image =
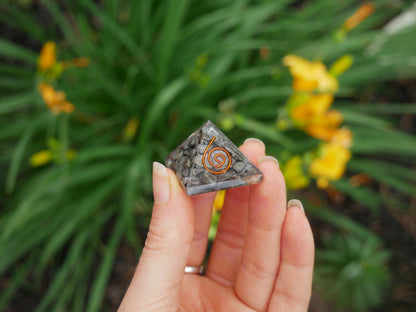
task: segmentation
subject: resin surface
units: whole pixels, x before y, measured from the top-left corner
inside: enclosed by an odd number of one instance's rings
[[[208,121],[188,137],[185,141],[169,154],[165,161],[167,167],[172,169],[176,174],[179,180],[185,188],[188,195],[192,195],[220,190],[230,188],[260,183],[263,178],[262,172],[253,164],[249,160],[211,121]]]

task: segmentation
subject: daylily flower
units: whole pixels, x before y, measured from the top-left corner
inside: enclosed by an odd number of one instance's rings
[[[214,201],[213,210],[214,213],[217,212],[221,211],[224,203],[225,195],[226,190],[221,190],[216,193],[216,196]]]
[[[309,177],[304,173],[303,168],[303,159],[297,155],[290,158],[282,167],[282,171],[285,178],[287,189],[293,190],[302,189],[309,185],[310,181]]]
[[[333,134],[331,138],[331,142],[339,145],[344,147],[345,148],[350,148],[352,145],[353,140],[353,136],[352,131],[344,127],[340,129],[339,129],[334,133]]]
[[[352,56],[348,54],[346,54],[341,57],[332,64],[329,70],[330,74],[331,74],[336,77],[340,76],[342,74],[348,69],[350,68],[353,63],[354,60]]]
[[[50,70],[55,64],[57,59],[56,52],[56,46],[54,42],[50,41],[44,44],[39,55],[38,62],[38,66],[39,70],[44,71]]]
[[[296,94],[291,97],[288,104],[289,114],[293,124],[296,127],[302,129],[311,136],[324,141],[330,141],[333,135],[337,130],[343,119],[342,114],[335,110],[327,110],[332,104],[334,97],[329,94],[307,95],[303,94]]]
[[[311,62],[295,55],[288,55],[283,58],[284,65],[288,66],[293,78],[293,89],[298,92],[312,92],[316,90],[321,93],[335,93],[338,89],[338,83],[335,77],[328,72],[324,64],[320,62]]]
[[[334,94],[338,89],[337,77],[347,70],[352,65],[353,59],[350,55],[346,55],[337,60],[328,71],[322,62],[311,62],[294,55],[288,55],[283,59],[283,63],[288,66],[293,78],[293,85],[294,93],[290,98],[279,116],[278,125],[281,129],[285,129],[290,125],[302,130],[312,137],[326,142],[319,146],[318,153],[312,153],[312,159],[309,163],[309,176],[316,179],[318,187],[323,188],[328,187],[330,181],[339,180],[343,175],[351,155],[349,148],[352,144],[352,132],[346,128],[340,128],[343,118],[342,114],[336,110],[330,108],[334,100]],[[309,178],[303,171],[304,162],[300,156],[294,156],[282,167],[287,183],[288,189],[299,189],[309,185]]]
[[[304,127],[308,125],[313,118],[324,115],[332,104],[333,100],[333,96],[329,94],[309,95],[300,94],[296,94],[291,97],[288,104],[291,118],[296,126]]]
[[[315,116],[309,120],[308,124],[305,127],[305,132],[309,134],[312,137],[325,141],[331,141],[333,136],[334,136],[343,120],[343,117],[341,113],[335,110],[330,110],[324,114]]]
[[[360,23],[371,15],[374,11],[374,6],[372,2],[366,2],[363,4],[344,22],[343,27],[344,27],[348,30],[350,30],[354,28]]]
[[[61,143],[55,139],[52,138],[48,140],[48,148],[37,152],[30,157],[29,162],[32,167],[38,167],[43,166],[52,162],[58,163],[62,163],[64,160],[61,154]],[[74,149],[68,149],[64,157],[67,160],[74,160],[76,153]]]
[[[288,101],[286,105],[286,113],[282,113],[279,117],[278,124],[281,128],[290,124],[294,125],[297,128],[303,130],[311,136],[324,141],[330,142],[335,134],[336,135],[343,120],[342,114],[335,110],[329,110],[334,100],[333,92],[338,88],[338,83],[336,78],[351,66],[353,60],[350,55],[344,55],[331,66],[330,72],[327,72],[325,66],[321,63],[308,61],[293,55],[289,55],[284,58],[284,63],[288,65],[294,78],[294,93]],[[284,122],[285,116],[290,117],[290,122]],[[315,90],[322,91],[328,92],[315,94]],[[333,87],[324,87],[331,85]]]
[[[332,143],[325,143],[320,147],[319,156],[312,160],[310,167],[310,175],[317,179],[317,187],[324,189],[329,186],[329,181],[334,181],[340,179],[343,175],[345,171],[347,163],[351,157],[351,152],[346,148],[338,144]]]
[[[62,91],[57,91],[51,86],[42,82],[38,87],[43,99],[50,110],[55,114],[60,114],[61,112],[66,113],[72,113],[76,107],[71,103],[66,100],[66,94]]]
[[[124,129],[123,134],[123,140],[125,141],[129,141],[136,135],[139,124],[139,120],[137,117],[134,117],[130,118],[127,124]]]
[[[52,152],[49,150],[40,150],[42,151],[37,152],[31,156],[29,162],[32,167],[39,167],[47,164],[51,162],[53,157]]]
[[[341,27],[337,29],[334,33],[334,39],[337,41],[341,41],[345,40],[347,33],[358,25],[367,18],[373,13],[375,9],[373,3],[368,1],[368,2],[363,3],[352,15],[345,20]]]
[[[56,45],[53,41],[47,41],[42,47],[38,60],[38,70],[43,76],[44,80],[55,80],[65,70],[75,67],[85,67],[89,65],[90,61],[88,58],[84,57],[76,58],[70,60],[58,61],[57,60]]]

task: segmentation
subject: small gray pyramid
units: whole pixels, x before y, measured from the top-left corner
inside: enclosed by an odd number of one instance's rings
[[[192,195],[254,184],[262,182],[263,176],[262,172],[253,164],[249,160],[211,121],[208,121],[188,137],[185,141],[169,154],[165,160],[166,166],[175,172],[179,180],[185,188],[188,195]]]

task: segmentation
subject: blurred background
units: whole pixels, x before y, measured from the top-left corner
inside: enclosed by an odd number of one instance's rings
[[[394,0],[361,1],[307,0],[217,0],[203,1],[181,0],[59,0],[1,0],[0,8],[0,311],[111,311],[117,308],[132,276],[145,239],[152,207],[151,162],[161,161],[191,133],[209,119],[238,145],[248,137],[258,137],[266,143],[267,153],[278,158],[287,181],[288,198],[301,198],[312,225],[317,249],[313,296],[309,311],[416,311],[416,126],[416,5],[414,1]],[[209,237],[214,238],[224,193],[218,192]]]

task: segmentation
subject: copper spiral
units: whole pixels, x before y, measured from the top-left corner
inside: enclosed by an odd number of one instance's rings
[[[209,149],[216,137],[213,137],[204,152],[202,162],[203,160],[203,165],[206,170],[214,174],[221,174],[225,172],[230,168],[231,164],[231,157],[228,151],[223,148],[217,147],[216,147],[212,149],[208,152]],[[207,167],[206,162],[205,163],[206,156],[208,157],[208,161],[210,165],[214,168],[221,168],[227,161],[228,159],[228,164],[226,168],[222,170],[218,171],[211,170],[211,169]],[[219,153],[214,156],[210,155],[215,151],[220,151],[223,153]]]

